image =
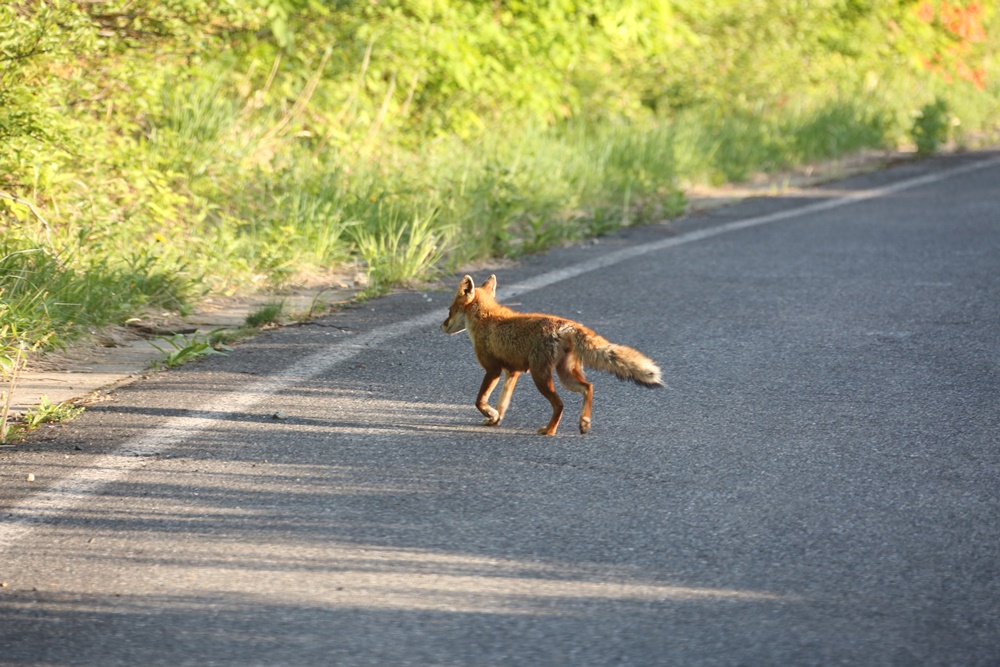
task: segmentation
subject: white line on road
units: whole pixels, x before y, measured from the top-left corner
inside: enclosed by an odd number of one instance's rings
[[[243,413],[277,393],[315,377],[373,347],[443,320],[444,313],[436,311],[356,336],[313,354],[271,377],[254,383],[242,391],[227,394],[200,411],[172,419],[149,432],[126,442],[114,453],[105,455],[47,487],[0,511],[0,554],[31,533],[36,526],[68,512],[111,483],[122,479],[148,461],[148,457],[165,451],[192,438],[230,416]],[[1000,166],[1000,157],[972,162],[950,169],[900,181],[883,187],[859,191],[804,206],[709,227],[648,244],[621,249],[575,265],[545,273],[504,288],[504,298],[513,297],[648,254],[737,231],[818,213],[924,186],[980,170]]]

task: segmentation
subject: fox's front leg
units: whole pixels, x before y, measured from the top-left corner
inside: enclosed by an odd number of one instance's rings
[[[516,385],[520,372],[507,370],[501,390],[497,405],[497,420],[488,425],[498,425],[503,418],[512,398],[512,394]]]
[[[502,371],[500,368],[492,369],[487,368],[476,401],[476,406],[486,418],[483,422],[483,425],[498,425],[502,415],[488,404],[489,397],[499,380]]]

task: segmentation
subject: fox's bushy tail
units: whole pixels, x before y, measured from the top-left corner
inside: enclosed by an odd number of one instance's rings
[[[666,386],[661,377],[661,371],[657,364],[643,354],[631,347],[611,343],[593,331],[581,326],[573,326],[573,340],[575,352],[584,366],[613,374],[622,380],[628,380],[644,387],[655,388]]]

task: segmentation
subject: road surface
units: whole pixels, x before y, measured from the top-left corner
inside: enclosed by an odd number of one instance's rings
[[[660,363],[670,388],[651,392],[591,371],[596,387],[593,428],[585,437],[575,431],[581,397],[562,390],[568,408],[557,437],[536,436],[550,409],[529,381],[521,383],[501,428],[485,428],[473,403],[482,375],[466,335],[447,337],[438,330],[452,291],[398,294],[359,305],[315,323],[272,331],[236,349],[123,389],[67,426],[48,429],[0,459],[0,665],[1000,665],[1000,157],[980,153],[905,164],[797,197],[767,198],[561,250],[498,271],[498,297],[520,309],[553,312],[582,321],[612,341],[636,347]]]

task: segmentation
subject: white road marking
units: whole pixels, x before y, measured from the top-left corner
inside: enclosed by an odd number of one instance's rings
[[[309,380],[354,357],[365,350],[444,320],[444,310],[436,311],[349,338],[342,343],[313,354],[270,378],[253,383],[244,390],[225,395],[201,411],[171,419],[161,426],[122,444],[116,453],[105,455],[47,487],[0,511],[0,554],[28,536],[36,526],[68,512],[110,483],[120,480],[146,463],[149,457],[186,441],[231,415],[243,413],[277,393]],[[690,232],[653,243],[621,249],[578,264],[542,274],[503,289],[503,298],[511,298],[644,255],[746,229],[818,213],[928,185],[973,172],[1000,166],[1000,158],[991,158],[968,163],[951,169],[901,181],[879,188],[854,192],[819,202],[770,214],[748,218]]]

